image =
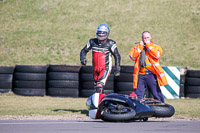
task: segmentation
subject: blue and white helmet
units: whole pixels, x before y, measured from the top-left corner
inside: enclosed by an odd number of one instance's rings
[[[108,25],[106,24],[101,24],[97,27],[96,32],[96,33],[98,40],[103,40],[107,39],[108,36],[110,31]],[[103,36],[99,35],[99,33],[103,33],[102,32],[106,34]]]

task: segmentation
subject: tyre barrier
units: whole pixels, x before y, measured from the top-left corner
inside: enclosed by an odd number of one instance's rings
[[[185,81],[185,92],[184,90],[185,97],[197,98],[200,97],[200,70],[187,70]]]
[[[185,92],[184,94],[185,88],[185,80],[186,76],[184,75],[180,75],[180,90],[179,97],[185,97]]]
[[[7,93],[13,91],[15,94],[29,96],[43,96],[47,95],[52,96],[77,97],[87,97],[91,95],[95,92],[94,87],[93,70],[93,66],[79,66],[57,65],[17,65],[15,66],[0,66],[0,93]],[[114,79],[114,67],[112,70],[104,90],[106,94],[113,93],[127,94],[128,95],[134,91],[133,86],[133,78],[132,74],[134,70],[134,66],[121,66],[121,74],[118,79]],[[179,97],[187,97],[196,98],[200,97],[200,70],[190,70],[184,69],[184,74],[180,74],[180,92]],[[151,97],[151,96],[147,88],[145,93],[146,97]]]
[[[51,96],[64,97],[78,97],[79,95],[79,76],[80,66],[76,66],[62,65],[49,65],[48,71],[47,74],[47,95]]]
[[[179,97],[181,98],[185,97],[185,82],[186,76],[187,68],[180,68],[180,88]]]
[[[179,97],[182,98],[180,97],[185,97],[185,85],[184,84],[180,84],[180,92]]]
[[[79,96],[82,97],[88,97],[92,95],[94,93],[95,93],[94,83],[93,72],[93,67],[91,66],[82,66],[80,70],[79,77],[80,75],[80,77],[79,81],[80,79],[79,94],[80,92]],[[111,76],[109,76],[105,86],[104,89],[104,93],[107,94],[114,93],[114,80],[113,67],[110,75]]]
[[[14,67],[12,66],[0,66],[0,93],[7,93],[11,91],[12,89],[12,85],[13,77]]]
[[[135,89],[133,89],[133,78],[134,66],[121,66],[120,77],[114,80],[115,91],[116,93],[129,95],[133,92],[135,92]],[[148,87],[145,91],[145,92],[144,96],[147,97],[149,97],[149,94]]]
[[[14,70],[13,88],[13,92],[16,94],[26,96],[45,96],[46,94],[46,74],[48,66],[47,65],[41,66],[43,65],[16,65],[15,69]]]

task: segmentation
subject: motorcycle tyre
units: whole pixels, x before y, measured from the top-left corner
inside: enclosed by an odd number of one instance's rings
[[[133,118],[136,114],[135,110],[134,110],[130,108],[130,112],[122,114],[112,114],[107,111],[109,109],[106,108],[103,113],[102,116],[102,118],[101,119],[105,121],[117,121],[115,122],[122,121],[127,121],[133,119]]]
[[[170,117],[174,115],[175,111],[174,107],[168,104],[163,104],[165,105],[149,105],[151,109],[153,109],[155,112],[156,113],[152,116],[157,117]]]

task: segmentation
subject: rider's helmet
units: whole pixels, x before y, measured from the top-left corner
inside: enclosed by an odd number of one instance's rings
[[[96,33],[98,40],[103,40],[107,39],[110,31],[108,25],[106,24],[101,24],[97,27],[96,32]],[[102,36],[103,35],[99,33],[106,33]]]

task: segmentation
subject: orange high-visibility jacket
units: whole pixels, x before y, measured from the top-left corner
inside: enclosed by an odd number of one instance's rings
[[[146,64],[146,69],[150,70],[151,71],[155,74],[156,74],[158,80],[158,84],[159,86],[163,86],[168,84],[166,77],[164,73],[164,71],[159,63],[159,58],[161,57],[162,53],[162,48],[158,45],[154,44],[153,40],[152,42],[145,45],[146,49],[146,60],[145,58]],[[129,53],[129,58],[130,56],[131,60],[135,61],[135,64],[133,76],[133,88],[136,89],[137,89],[138,79],[139,71],[145,74],[145,69],[142,69],[142,67],[140,71],[139,66],[139,62],[140,54],[144,47],[143,45],[139,44],[135,46],[134,46]]]

